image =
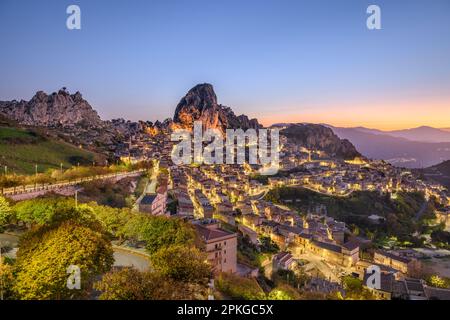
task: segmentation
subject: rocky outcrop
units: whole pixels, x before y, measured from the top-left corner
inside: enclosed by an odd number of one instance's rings
[[[102,122],[96,111],[90,105],[87,101],[83,99],[81,93],[69,94],[64,88],[49,95],[41,91],[37,92],[30,101],[15,101],[17,100],[0,102],[0,114],[14,120],[23,125],[52,127],[55,126],[64,126],[62,127],[77,125],[94,126],[98,125]]]
[[[206,84],[200,84],[191,89],[180,101],[176,108],[173,120],[176,127],[187,128],[192,128],[194,121],[202,121],[203,125],[205,129],[212,128],[217,128],[223,132],[227,129],[234,129],[241,128],[245,130],[251,128],[257,129],[257,128],[261,127],[256,119],[250,119],[244,115],[236,116],[231,108],[218,104],[217,97],[211,84],[204,83]]]
[[[333,132],[330,128],[321,125],[313,124],[290,124],[287,128],[280,131],[280,134],[286,136],[289,142],[297,144],[311,150],[320,150],[325,152],[329,157],[347,159],[353,159],[356,157],[362,157],[351,142],[345,139],[341,139],[336,135]]]

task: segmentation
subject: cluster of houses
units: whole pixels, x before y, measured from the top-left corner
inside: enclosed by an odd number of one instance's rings
[[[398,191],[422,191],[428,196],[434,196],[445,205],[449,205],[448,193],[441,186],[420,180],[411,173],[394,167],[382,161],[367,161],[363,159],[348,161],[325,159],[319,151],[311,151],[297,145],[283,144],[280,165],[282,169],[292,171],[287,175],[270,177],[268,187],[251,177],[250,173],[255,172],[253,167],[248,165],[171,165],[170,157],[172,146],[166,135],[153,132],[152,142],[146,146],[144,153],[158,159],[160,166],[166,170],[159,182],[156,193],[144,195],[140,205],[140,211],[156,215],[163,215],[183,218],[193,223],[209,260],[215,271],[237,272],[237,233],[228,231],[221,227],[222,222],[235,227],[257,247],[261,236],[268,237],[280,247],[282,251],[272,257],[273,268],[292,269],[296,264],[295,256],[306,254],[314,255],[331,264],[355,273],[362,279],[367,276],[366,269],[372,264],[378,265],[383,270],[381,288],[373,291],[377,296],[384,299],[395,298],[442,297],[445,293],[426,286],[422,281],[412,278],[420,267],[418,260],[392,251],[377,250],[373,255],[373,261],[362,260],[360,252],[369,241],[352,235],[345,224],[326,215],[326,209],[318,208],[303,216],[282,206],[261,199],[267,189],[278,186],[299,185],[325,193],[336,195],[346,195],[355,190],[368,190],[394,194]],[[444,211],[437,216],[448,225],[450,210]],[[142,148],[139,143],[132,148]]]

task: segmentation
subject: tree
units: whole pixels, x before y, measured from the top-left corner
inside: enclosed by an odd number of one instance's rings
[[[14,278],[13,273],[13,269],[11,265],[7,263],[5,258],[1,257],[0,258],[0,300],[12,298],[12,291]]]
[[[193,246],[179,245],[174,245],[172,246],[163,247],[151,256],[151,260],[153,268],[164,276],[175,280],[187,282],[200,283],[207,281],[209,279],[211,271],[205,254]]]
[[[132,268],[122,268],[124,269],[111,271],[103,276],[102,280],[95,283],[94,288],[102,292],[100,296],[100,300],[149,300],[184,299],[205,299],[207,295],[207,287],[193,284],[178,282],[163,276],[159,273],[150,271],[142,272]]]
[[[266,296],[264,292],[261,288],[256,280],[252,278],[241,277],[237,275],[229,273],[221,273],[216,280],[216,288],[221,292],[230,297],[234,299],[253,300],[265,300]]]
[[[171,219],[164,217],[155,217],[143,215],[139,215],[129,221],[126,227],[125,235],[129,237],[133,237],[146,242],[146,248],[149,253],[152,254],[156,252],[161,248],[173,245],[182,245],[193,244],[196,236],[193,227],[178,219]]]
[[[61,299],[83,297],[89,289],[93,277],[102,274],[110,269],[113,263],[113,251],[110,243],[101,232],[89,228],[80,224],[76,221],[68,220],[57,226],[49,227],[45,226],[29,232],[22,237],[19,250],[17,254],[15,292],[20,299]],[[81,290],[68,290],[67,285],[67,268],[71,265],[79,266],[81,273]]]
[[[276,253],[280,250],[278,245],[269,237],[265,236],[260,236],[259,239],[261,243],[260,248],[262,252],[267,253]]]
[[[4,197],[0,196],[0,226],[1,226],[6,223],[9,219],[12,213],[12,211],[7,201]]]
[[[301,298],[301,295],[292,287],[288,285],[284,284],[280,284],[269,293],[268,298],[270,300],[297,300]]]
[[[361,279],[355,278],[351,276],[345,276],[343,279],[343,284],[345,291],[345,299],[350,300],[371,300],[375,299],[375,297],[368,289],[363,286],[363,283]]]
[[[444,289],[448,288],[449,284],[447,283],[446,279],[442,278],[437,275],[431,275],[427,280],[427,281],[429,284],[431,286],[439,288],[444,288]]]
[[[122,238],[126,235],[127,231],[127,223],[132,220],[138,218],[138,214],[133,213],[130,208],[114,208],[107,206],[98,205],[98,204],[94,202],[90,202],[87,206],[91,209],[93,214],[107,232],[116,237]]]
[[[76,207],[74,199],[70,199],[55,197],[57,198],[40,198],[19,202],[13,208],[17,220],[36,226],[56,226],[67,220],[73,220],[77,221],[81,224],[96,230],[104,232],[103,231],[101,224],[94,214],[93,210],[89,205],[81,204]]]

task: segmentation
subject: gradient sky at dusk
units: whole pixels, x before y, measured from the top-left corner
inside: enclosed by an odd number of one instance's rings
[[[120,117],[135,120],[153,120],[171,117],[180,98],[195,84],[206,82],[214,84],[220,103],[230,106],[237,113],[259,118],[265,125],[276,122],[312,122],[346,126],[364,126],[383,129],[395,129],[426,125],[450,128],[450,1],[446,0],[307,0],[158,0],[138,1],[64,0],[44,1],[0,0],[0,100],[30,99],[38,89],[52,93],[65,85],[71,92],[80,91],[104,119]],[[369,4],[378,4],[382,11],[382,30],[372,32],[366,28],[366,9]],[[71,4],[80,5],[82,14],[82,30],[70,31],[66,28],[66,7]]]

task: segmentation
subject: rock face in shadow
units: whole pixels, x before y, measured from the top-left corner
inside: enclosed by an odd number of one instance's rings
[[[81,93],[70,94],[64,88],[49,95],[42,91],[37,92],[30,101],[15,101],[17,100],[0,102],[0,114],[14,120],[23,125],[40,126],[63,126],[63,127],[81,124],[88,126],[97,126],[102,122],[98,114],[90,105],[87,101],[83,99]]]
[[[298,144],[312,150],[321,150],[327,153],[329,157],[347,159],[352,159],[356,157],[360,157],[361,155],[356,149],[352,143],[346,139],[341,139],[336,135],[335,135],[331,129],[322,125],[314,124],[293,124],[282,130],[281,129],[280,134],[286,136],[289,142]]]
[[[174,124],[180,128],[192,128],[194,121],[202,121],[204,129],[213,128],[217,128],[223,132],[227,129],[234,129],[241,128],[245,130],[251,128],[256,129],[261,127],[261,126],[256,119],[250,119],[245,115],[236,116],[231,108],[218,104],[217,97],[211,84],[204,83],[206,84],[200,84],[191,89],[180,101],[176,108],[173,120]]]

